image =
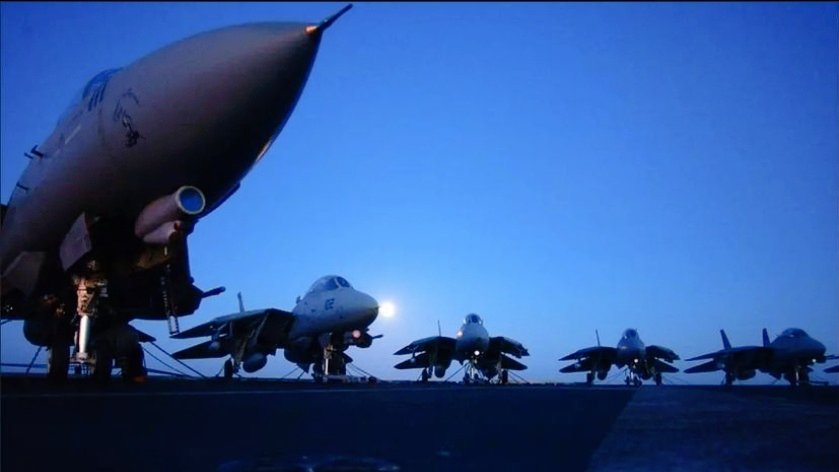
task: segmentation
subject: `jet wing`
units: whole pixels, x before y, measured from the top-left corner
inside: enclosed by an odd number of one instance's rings
[[[270,308],[272,309],[264,309],[244,311],[218,317],[212,320],[179,333],[172,336],[172,338],[181,339],[211,336],[219,332],[223,333],[229,330],[233,324],[247,323],[253,321],[260,320],[265,316],[290,319],[295,315],[286,311]]]
[[[717,359],[753,353],[758,353],[762,351],[767,351],[766,348],[755,346],[741,346],[717,351],[687,359],[687,361],[691,361],[709,359]]]
[[[674,352],[670,349],[663,347],[655,345],[650,345],[646,347],[646,351],[647,355],[658,359],[662,359],[668,362],[672,362],[681,358]]]
[[[579,350],[560,359],[561,361],[570,360],[576,360],[588,358],[597,358],[613,362],[616,356],[616,348],[612,347],[596,346]]]
[[[699,365],[693,366],[689,368],[684,371],[686,373],[694,373],[711,372],[719,370],[722,370],[716,360],[710,360],[710,361],[703,363]]]
[[[490,338],[488,351],[493,352],[507,353],[519,358],[523,356],[529,356],[528,350],[519,342],[515,340],[501,336]]]
[[[652,359],[652,363],[656,371],[659,372],[672,373],[679,372],[679,369],[659,359]]]
[[[223,338],[218,341],[219,345],[219,349],[211,349],[212,340],[207,341],[193,346],[177,352],[171,355],[176,359],[194,359],[219,358],[227,356],[231,351],[231,344],[227,338]]]
[[[421,339],[413,342],[394,353],[394,355],[414,354],[414,353],[432,350],[436,348],[438,352],[443,351],[448,351],[453,352],[455,348],[456,343],[455,339],[443,336],[434,336]]]
[[[518,370],[526,370],[528,367],[506,355],[501,354],[501,369]]]
[[[401,362],[394,366],[397,369],[425,368],[430,366],[430,355],[425,352],[406,360]]]
[[[139,342],[143,343],[150,342],[155,342],[156,338],[130,325],[128,326],[138,334]]]
[[[592,358],[586,358],[584,359],[564,367],[559,370],[559,372],[564,373],[586,372],[590,372],[594,368],[594,363]]]

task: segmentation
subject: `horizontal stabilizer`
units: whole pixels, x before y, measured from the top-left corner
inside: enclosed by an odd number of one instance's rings
[[[175,359],[194,359],[217,358],[225,357],[229,354],[229,350],[227,348],[225,340],[219,340],[219,349],[211,349],[210,346],[213,342],[212,340],[204,342],[199,344],[177,352],[172,355]]]
[[[430,358],[428,353],[423,353],[419,355],[406,360],[395,365],[395,369],[401,369],[424,368],[430,366]]]
[[[694,366],[684,370],[685,373],[694,373],[711,372],[721,370],[718,365],[716,360],[710,360],[710,361]]]
[[[839,373],[839,365],[838,365],[825,369],[825,372],[830,373]]]

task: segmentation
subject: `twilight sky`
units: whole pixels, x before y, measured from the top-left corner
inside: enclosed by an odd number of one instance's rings
[[[519,339],[531,351],[523,377],[532,381],[581,381],[584,374],[559,374],[559,357],[595,343],[596,328],[604,345],[615,345],[624,328],[635,327],[646,343],[667,346],[685,358],[720,349],[719,328],[725,328],[733,344],[759,344],[762,327],[773,337],[788,327],[800,327],[827,345],[828,353],[839,353],[839,141],[837,137],[837,3],[694,4],[463,4],[359,3],[326,33],[306,88],[285,129],[234,197],[198,224],[189,241],[193,276],[201,289],[224,285],[228,292],[206,300],[196,314],[180,319],[183,329],[237,309],[236,292],[242,290],[247,308],[274,307],[288,310],[317,277],[339,273],[360,290],[397,305],[397,316],[377,319],[370,332],[385,334],[369,349],[348,351],[361,368],[385,379],[415,379],[419,372],[391,369],[401,359],[391,354],[414,339],[436,334],[438,319],[444,333],[452,337],[467,313],[480,313],[490,334]],[[98,71],[124,65],[171,42],[213,28],[254,21],[318,21],[341,8],[343,3],[84,3],[80,4],[4,3],[0,5],[0,196],[5,203],[27,161],[22,153],[47,137],[74,94]],[[2,326],[2,362],[28,362],[36,350],[23,339],[20,321]],[[172,352],[192,342],[169,340],[165,322],[134,322]],[[669,376],[671,383],[719,383],[722,373]],[[294,368],[280,354],[259,375],[281,376]],[[221,360],[192,362],[205,374],[217,373]],[[816,366],[812,378],[837,382],[837,375],[821,372],[835,362]],[[760,373],[750,384],[775,380]],[[695,363],[676,362],[681,370]]]

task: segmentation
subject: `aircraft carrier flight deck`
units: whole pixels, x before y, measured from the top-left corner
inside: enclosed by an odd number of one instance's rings
[[[5,376],[0,379],[2,415],[2,470],[80,470],[99,471],[194,470],[198,471],[333,470],[467,471],[475,470],[837,470],[839,450],[839,387],[819,386],[795,389],[783,386],[653,386],[631,387],[552,384],[466,386],[443,382],[424,384],[393,382],[334,384],[253,379],[241,381],[149,379],[144,385],[126,385],[116,382],[102,388],[88,382],[72,382],[58,388],[48,386],[41,378]]]

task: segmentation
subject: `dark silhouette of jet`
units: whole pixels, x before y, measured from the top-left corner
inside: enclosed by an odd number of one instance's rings
[[[138,333],[127,324],[133,319],[169,320],[171,333],[178,333],[177,317],[194,313],[203,298],[221,292],[223,288],[204,291],[193,285],[186,242],[196,223],[237,191],[240,182],[270,147],[293,111],[305,85],[324,32],[350,5],[320,23],[257,23],[228,27],[199,34],[164,47],[120,69],[107,70],[91,78],[49,136],[25,155],[31,159],[0,216],[0,266],[2,277],[2,318],[23,320],[26,340],[49,349],[48,377],[59,381],[66,378],[69,361],[91,367],[95,378],[109,379],[114,358],[124,359],[131,378],[145,376]],[[221,248],[219,258],[234,248]]]

